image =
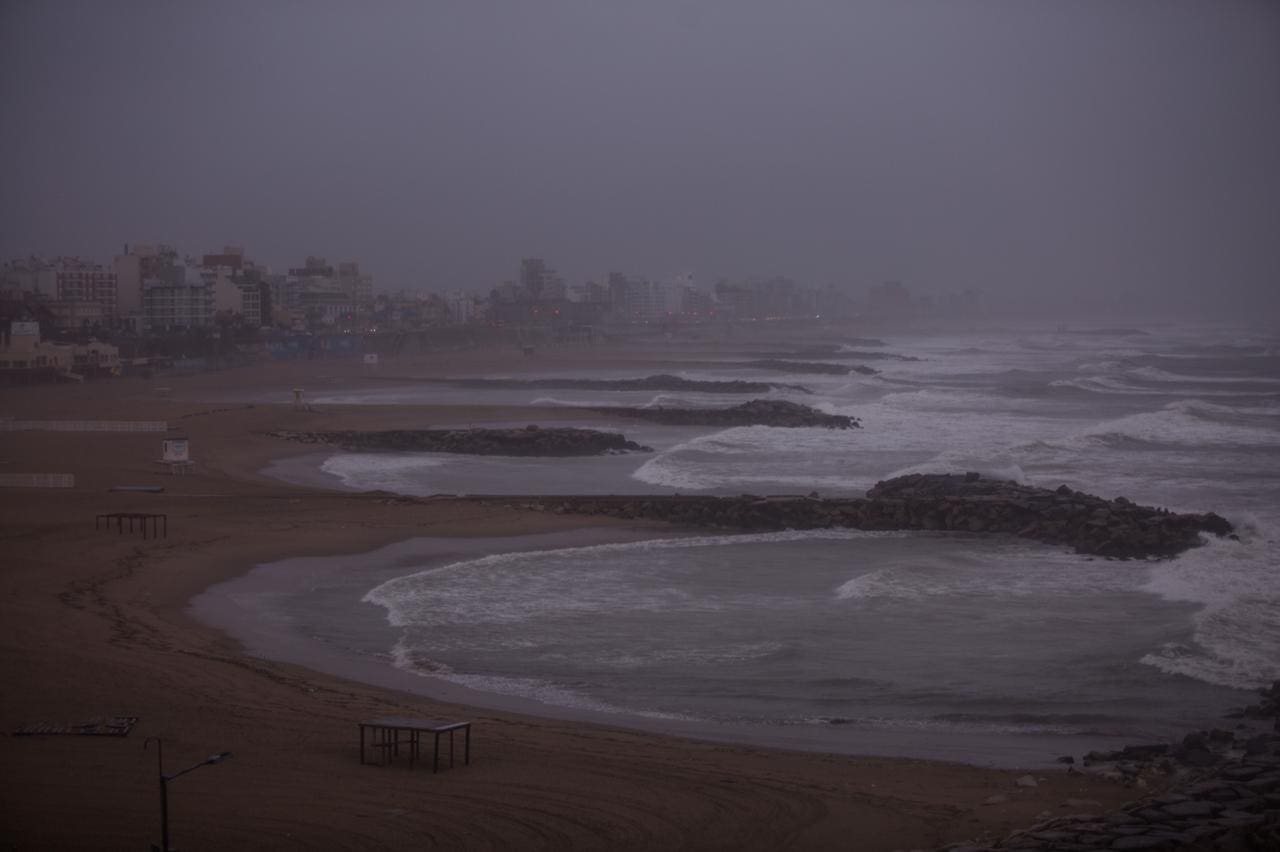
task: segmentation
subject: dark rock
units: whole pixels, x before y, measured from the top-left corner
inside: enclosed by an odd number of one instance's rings
[[[1155,744],[1131,745],[1123,748],[1120,753],[1123,759],[1143,760],[1152,758],[1166,754],[1169,750],[1168,744],[1162,743]]]
[[[1161,808],[1167,815],[1179,818],[1208,816],[1217,813],[1223,809],[1222,805],[1207,801],[1187,801],[1178,803],[1165,805]]]
[[[1110,830],[1111,833],[1126,836],[1135,836],[1145,834],[1150,830],[1150,825],[1145,823],[1135,825],[1121,825],[1113,826]]]
[[[635,379],[580,379],[568,378],[522,379],[467,378],[457,379],[417,379],[425,383],[443,384],[455,387],[491,389],[520,389],[527,388],[593,390],[608,390],[695,391],[709,393],[761,393],[777,389],[795,390],[804,393],[812,393],[811,389],[800,385],[742,381],[738,380],[722,381],[691,380],[668,374],[659,374]],[[406,379],[396,378],[402,382]]]
[[[847,375],[852,372],[868,375],[878,374],[876,370],[861,366],[851,366],[821,362],[792,361],[788,360],[771,358],[746,362],[743,366],[751,368],[791,373],[823,374],[834,375]]]
[[[815,499],[798,496],[762,498],[746,495],[739,497],[694,496],[606,497],[566,497],[559,501],[565,512],[660,520],[704,527],[758,530],[807,529],[841,527],[871,530],[941,528],[1021,535],[1041,542],[1071,546],[1081,553],[1099,553],[1099,540],[1082,524],[1057,524],[1043,516],[1058,504],[1052,492],[1008,482],[961,475],[931,475],[915,474],[877,483],[864,498]],[[1171,556],[1199,543],[1199,515],[1161,515],[1160,528],[1150,536],[1117,542],[1112,533],[1106,532],[1106,554],[1123,558]],[[1146,760],[1169,749],[1164,745],[1131,747],[1130,751],[1106,755],[1086,754],[1085,764],[1107,759]],[[1085,494],[1073,494],[1069,511],[1078,516],[1107,501]],[[1143,507],[1127,507],[1125,515],[1139,517],[1156,510]]]
[[[1193,749],[1180,752],[1178,756],[1181,761],[1189,766],[1201,767],[1205,767],[1213,765],[1217,759],[1212,752],[1205,749]]]
[[[1221,777],[1233,780],[1246,781],[1253,778],[1263,772],[1262,767],[1247,765],[1228,767],[1219,773]]]
[[[781,400],[755,399],[734,407],[689,409],[657,407],[653,408],[595,406],[588,409],[596,412],[671,425],[704,425],[721,427],[759,425],[790,428],[817,427],[836,429],[861,428],[857,418],[844,415],[827,414],[811,407]]]
[[[542,428],[533,425],[523,428],[499,429],[415,430],[306,432],[271,432],[269,436],[305,443],[315,443],[338,446],[351,451],[385,451],[449,453],[483,455],[534,456],[574,456],[597,455],[624,452],[649,452],[653,450],[628,440],[620,434],[587,429],[557,428]]]
[[[1138,850],[1172,848],[1174,844],[1169,839],[1140,835],[1129,837],[1121,837],[1112,842],[1110,848],[1114,850]]]
[[[1269,792],[1280,788],[1280,774],[1270,773],[1245,782],[1244,786],[1250,791],[1259,794]]]

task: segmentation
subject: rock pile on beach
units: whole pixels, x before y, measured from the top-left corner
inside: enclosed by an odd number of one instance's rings
[[[846,349],[838,345],[805,347],[789,351],[771,351],[754,353],[755,357],[765,359],[828,358],[856,360],[888,360],[908,362],[921,361],[918,357],[888,352]],[[863,340],[858,345],[871,346],[884,346],[883,341]]]
[[[1063,486],[1053,490],[1020,485],[1013,482],[981,478],[976,472],[962,475],[911,475],[877,483],[868,493],[869,500],[902,500],[910,507],[910,515],[925,529],[961,529],[1008,532],[1047,543],[1068,544],[1080,552],[1121,558],[1175,555],[1199,544],[1201,532],[1224,536],[1233,533],[1232,524],[1214,513],[1175,514],[1163,509],[1141,506],[1123,497],[1108,500]]]
[[[812,407],[781,400],[755,399],[729,408],[609,407],[593,407],[587,410],[669,425],[677,425],[729,427],[757,425],[792,428],[816,427],[834,429],[861,428],[857,418],[845,415],[827,414]]]
[[[1078,813],[1046,820],[993,843],[961,843],[942,847],[947,852],[990,852],[1013,849],[1046,852],[1094,852],[1100,850],[1218,850],[1222,852],[1256,852],[1280,849],[1280,733],[1257,733],[1216,730],[1189,733],[1180,744],[1135,745],[1115,752],[1085,755],[1086,770],[1144,790],[1160,776],[1174,781],[1164,792],[1143,798],[1109,814]],[[1280,682],[1270,688],[1280,695]]]
[[[658,374],[640,378],[624,379],[586,379],[564,378],[523,379],[470,378],[448,379],[419,379],[419,381],[472,389],[522,389],[529,388],[616,391],[676,391],[714,393],[765,393],[771,390],[790,390],[808,394],[813,390],[801,385],[733,380],[692,380],[668,374]],[[404,377],[386,380],[405,381]]]
[[[351,451],[381,451],[426,452],[485,455],[566,457],[614,454],[628,452],[652,452],[651,448],[642,446],[617,433],[575,428],[546,428],[530,425],[523,428],[490,429],[354,431],[281,431],[266,433],[270,436],[302,443],[332,445]]]
[[[870,530],[931,530],[1011,534],[1046,543],[1069,546],[1082,553],[1118,558],[1170,557],[1200,544],[1200,534],[1230,535],[1233,527],[1217,514],[1175,514],[1165,510],[1137,505],[1122,497],[1110,501],[1063,486],[1053,491],[968,474],[916,474],[879,482],[862,498],[820,498],[816,495],[773,497],[746,495],[734,497],[698,496],[592,496],[547,498],[525,504],[528,508],[557,512],[659,520],[691,526],[757,530],[808,529],[837,527]]]
[[[854,372],[864,375],[875,375],[879,371],[860,365],[852,366],[822,362],[796,361],[777,358],[769,358],[746,362],[744,366],[757,369],[802,374],[847,375]]]

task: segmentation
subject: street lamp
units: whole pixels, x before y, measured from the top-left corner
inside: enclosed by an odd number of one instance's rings
[[[160,793],[161,839],[161,846],[152,845],[153,852],[170,852],[168,823],[167,786],[170,781],[204,766],[219,763],[231,757],[231,751],[226,751],[211,755],[205,759],[176,773],[165,774],[163,768],[163,740],[159,737],[150,737],[145,740],[144,749],[148,748],[151,742],[155,742],[157,746],[157,763]]]

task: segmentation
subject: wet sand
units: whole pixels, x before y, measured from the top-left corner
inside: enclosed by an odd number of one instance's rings
[[[274,429],[374,428],[522,418],[527,412],[485,407],[374,406],[294,412],[286,389],[363,381],[358,364],[304,362],[184,378],[0,390],[0,416],[22,418],[164,419],[190,436],[195,467],[187,476],[171,476],[158,465],[159,434],[0,432],[0,471],[75,473],[75,489],[1,489],[0,634],[1,722],[7,731],[29,722],[69,722],[106,715],[137,715],[140,720],[128,737],[0,737],[0,843],[9,848],[139,849],[159,839],[155,752],[143,750],[146,737],[164,737],[166,772],[181,769],[216,751],[231,750],[234,758],[175,780],[169,789],[173,845],[183,849],[457,848],[474,849],[887,849],[927,847],[1025,826],[1042,813],[1070,813],[1066,799],[1092,799],[1104,806],[1128,800],[1135,792],[1103,780],[1046,769],[1037,788],[1015,787],[1017,773],[936,761],[870,758],[743,746],[468,705],[467,696],[429,697],[397,683],[367,684],[301,665],[252,657],[240,642],[192,617],[188,603],[206,590],[269,562],[295,557],[360,554],[418,537],[486,539],[603,528],[600,521],[445,499],[413,503],[274,480],[260,472],[274,461],[315,452],[256,434]],[[358,764],[356,721],[387,714],[474,719],[474,763],[441,774]],[[156,540],[94,530],[94,515],[107,512],[165,512],[170,536]],[[439,374],[457,375],[526,369],[510,352],[451,353]],[[284,396],[280,404],[210,403],[249,391]],[[667,535],[670,529],[609,522],[607,535]],[[644,357],[629,349],[609,354],[591,350],[591,363],[641,363]],[[551,354],[529,369],[583,362],[581,349]],[[120,484],[164,486],[164,494],[107,491]],[[583,412],[552,409],[538,416],[583,420]],[[1010,801],[982,805],[994,793]],[[416,374],[434,365],[406,364]]]

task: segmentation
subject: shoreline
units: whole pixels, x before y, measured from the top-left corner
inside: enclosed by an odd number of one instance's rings
[[[236,758],[175,785],[175,841],[184,848],[419,848],[429,841],[454,848],[836,848],[891,849],[928,847],[979,836],[998,837],[1048,811],[1066,813],[1109,808],[1134,796],[1124,784],[1097,777],[1046,771],[1035,788],[1017,787],[1012,772],[934,761],[863,757],[696,740],[609,725],[530,716],[438,701],[249,655],[238,640],[193,618],[187,606],[198,595],[276,559],[361,554],[419,536],[504,537],[622,527],[644,537],[669,526],[561,516],[443,499],[421,504],[399,503],[383,495],[281,483],[262,473],[272,462],[304,455],[255,434],[273,428],[306,428],[321,419],[353,428],[376,424],[494,420],[511,413],[504,407],[353,407],[322,412],[292,411],[286,404],[224,407],[206,401],[221,381],[270,389],[298,380],[300,364],[288,371],[166,380],[173,392],[158,398],[145,382],[21,389],[5,396],[5,410],[25,416],[165,419],[189,436],[197,467],[180,478],[158,469],[156,436],[9,433],[6,452],[14,470],[75,470],[76,488],[63,490],[5,489],[0,495],[6,519],[6,570],[0,573],[0,616],[9,628],[0,642],[0,669],[10,697],[0,715],[6,725],[128,714],[140,717],[129,737],[0,737],[0,772],[10,807],[0,821],[0,838],[38,848],[138,848],[155,833],[155,762],[142,740],[164,736],[167,771],[217,750],[231,750]],[[468,769],[433,775],[358,765],[355,752],[355,721],[383,715],[461,716],[476,721],[476,758]],[[169,537],[150,540],[95,531],[88,521],[107,511],[163,511],[169,515]],[[164,494],[108,493],[119,483],[161,485]],[[80,820],[65,820],[66,801],[80,801]]]
[[[656,734],[753,747],[869,757],[945,762],[976,767],[1041,771],[1060,767],[1060,755],[1117,749],[1136,741],[1133,736],[933,730],[910,725],[901,728],[851,725],[769,725],[657,716],[621,708],[603,709],[542,701],[532,697],[479,689],[397,666],[388,654],[372,657],[328,645],[317,637],[305,637],[274,622],[264,623],[264,611],[253,606],[252,597],[286,594],[304,581],[313,587],[345,569],[341,563],[360,562],[360,572],[371,575],[366,584],[375,584],[400,575],[401,569],[427,570],[453,562],[489,555],[701,535],[706,532],[661,529],[643,530],[620,527],[586,527],[517,537],[418,538],[395,542],[356,556],[295,557],[259,564],[192,597],[186,611],[190,616],[241,643],[246,654],[450,703],[559,721],[618,726]]]

